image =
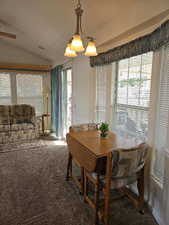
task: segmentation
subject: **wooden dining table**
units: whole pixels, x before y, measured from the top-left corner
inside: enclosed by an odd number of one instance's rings
[[[109,200],[110,196],[111,175],[112,173],[112,151],[117,149],[120,148],[128,148],[133,146],[133,143],[127,139],[121,137],[115,133],[113,132],[109,132],[107,137],[103,139],[100,135],[100,131],[98,130],[88,130],[86,131],[77,131],[79,132],[72,131],[68,133],[68,137],[70,142],[69,144],[70,148],[69,150],[74,158],[80,163],[81,167],[85,168],[87,171],[91,172],[95,171],[96,166],[99,159],[103,157],[107,158],[106,162],[105,189],[106,195],[104,202],[103,216],[104,224],[108,225]]]

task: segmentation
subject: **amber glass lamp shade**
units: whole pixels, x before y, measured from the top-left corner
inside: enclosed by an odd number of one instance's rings
[[[64,56],[71,57],[76,57],[77,55],[75,51],[70,48],[71,46],[71,44],[69,43],[66,48],[64,55]]]
[[[97,56],[97,52],[96,48],[95,43],[94,41],[90,41],[89,40],[88,45],[85,52],[85,56]]]
[[[79,34],[75,34],[73,37],[73,39],[71,43],[71,50],[73,50],[77,52],[83,52],[84,50],[83,44],[81,38]]]

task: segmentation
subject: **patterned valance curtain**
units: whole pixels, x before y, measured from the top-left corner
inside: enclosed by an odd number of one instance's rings
[[[98,54],[98,56],[90,57],[90,64],[92,67],[96,66],[109,64],[116,61],[138,55],[149,52],[150,51],[154,51],[158,49],[169,42],[169,20],[165,22],[159,27],[151,33],[142,37],[136,39],[126,44],[117,47],[102,53]]]
[[[65,74],[63,70],[63,66],[61,65],[60,65],[51,70],[51,93],[52,111],[52,131],[56,133],[56,137],[59,139],[63,138],[64,136],[64,131],[65,115],[66,117],[65,110],[66,93],[66,89],[65,87],[66,83]]]

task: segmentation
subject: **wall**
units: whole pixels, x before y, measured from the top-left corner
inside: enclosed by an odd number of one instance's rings
[[[73,113],[72,123],[75,124],[81,123],[90,122],[93,120],[92,106],[93,106],[94,93],[93,89],[94,83],[94,76],[92,76],[92,70],[89,64],[89,57],[83,56],[79,56],[74,59],[72,63],[73,77],[73,94],[72,111],[73,109],[72,115]]]

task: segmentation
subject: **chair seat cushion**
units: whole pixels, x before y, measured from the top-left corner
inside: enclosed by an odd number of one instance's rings
[[[111,189],[117,189],[125,186],[136,182],[137,180],[137,176],[135,173],[134,175],[127,177],[115,177],[113,178],[112,176],[111,183]],[[102,186],[105,186],[105,177],[106,176],[102,175],[101,174],[100,179]],[[96,179],[97,173],[91,173],[90,176],[91,176],[95,179]]]
[[[111,184],[111,188],[113,189],[117,189],[125,186],[128,185],[135,183],[137,180],[137,178],[136,173],[135,175],[123,178],[114,178],[114,179],[112,178]]]
[[[34,125],[30,123],[21,123],[19,124],[12,124],[10,128],[11,131],[25,130],[30,129],[34,129]]]

